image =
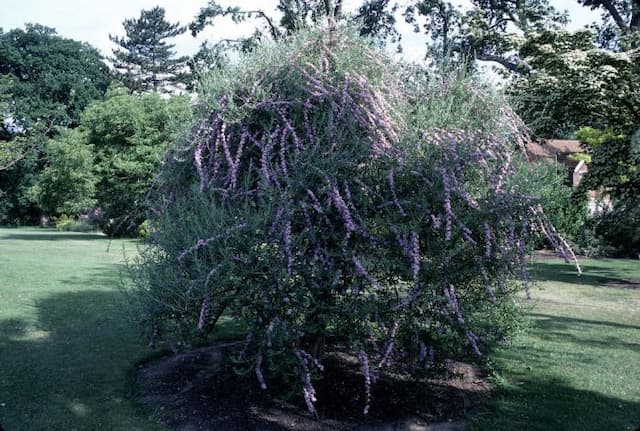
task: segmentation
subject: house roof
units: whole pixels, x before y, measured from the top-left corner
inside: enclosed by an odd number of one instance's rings
[[[526,145],[527,154],[531,160],[536,160],[548,158],[553,158],[558,155],[561,156],[566,156],[570,154],[584,152],[579,140],[570,140],[550,139],[537,142],[531,142]]]
[[[548,149],[552,154],[563,154],[580,153],[584,152],[584,151],[579,140],[567,140],[551,139],[549,140],[545,140],[542,145]]]

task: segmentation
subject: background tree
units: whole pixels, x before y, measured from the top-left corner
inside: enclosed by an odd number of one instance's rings
[[[640,237],[638,214],[630,209],[640,206],[638,200],[629,200],[628,196],[640,196],[635,176],[632,138],[640,122],[640,2],[636,0],[579,0],[580,5],[602,12],[602,21],[578,32],[568,32],[563,28],[570,17],[551,6],[549,0],[470,0],[470,7],[464,8],[446,0],[421,0],[408,3],[404,12],[405,18],[418,31],[428,34],[427,55],[432,57],[462,60],[473,67],[477,59],[499,65],[498,69],[507,79],[507,87],[515,102],[517,111],[538,138],[573,138],[581,127],[590,127],[602,136],[616,136],[598,147],[586,146],[593,163],[584,183],[585,187],[601,188],[611,192],[615,209],[596,230],[606,231],[608,238],[628,251],[632,249],[629,239]]]
[[[14,29],[5,33],[0,31],[0,76],[4,77],[4,93],[11,95],[10,104],[3,114],[3,120],[0,124],[0,155],[6,155],[4,170],[0,170],[0,222],[34,222],[38,220],[39,210],[32,200],[28,198],[28,193],[43,165],[42,150],[48,139],[55,135],[58,126],[73,127],[78,125],[81,112],[90,101],[102,97],[111,78],[108,67],[104,64],[98,51],[87,44],[60,37],[53,29],[35,24],[27,24],[25,29]]]
[[[174,142],[182,128],[189,126],[189,112],[188,99],[184,97],[173,97],[165,100],[158,94],[130,95],[124,87],[114,86],[108,91],[105,100],[94,103],[87,108],[82,117],[81,125],[87,144],[94,148],[95,158],[95,173],[97,177],[96,195],[97,205],[102,209],[105,220],[102,227],[109,233],[121,235],[128,234],[135,234],[138,226],[145,219],[146,211],[144,199],[169,143]]]
[[[24,138],[21,132],[23,131],[17,123],[11,102],[12,96],[10,91],[11,83],[11,78],[7,75],[0,75],[0,123],[2,126],[0,128],[0,171],[7,169],[22,159],[26,154],[28,149]]]
[[[59,135],[47,143],[44,150],[46,165],[38,176],[35,184],[30,191],[32,197],[46,215],[55,217],[65,215],[73,217],[87,212],[95,206],[96,202],[95,198],[97,178],[94,172],[94,155],[93,148],[86,143],[85,135],[78,129],[68,129],[60,131]]]
[[[358,28],[361,35],[376,38],[382,43],[390,37],[392,41],[399,41],[399,34],[395,28],[396,19],[395,15],[398,5],[390,0],[364,0],[354,14],[347,14],[344,10],[342,0],[279,0],[276,9],[281,13],[281,17],[278,21],[263,9],[248,10],[238,6],[224,7],[220,6],[216,0],[210,0],[207,6],[202,8],[189,28],[194,36],[204,29],[208,25],[212,25],[216,17],[230,16],[234,22],[241,22],[255,18],[263,24],[257,28],[254,34],[246,38],[226,40],[224,42],[246,51],[256,46],[257,41],[266,38],[277,40],[303,27],[316,24],[329,17],[336,21],[345,21],[353,23]]]
[[[596,232],[604,238],[608,244],[615,248],[611,252],[640,258],[640,123],[636,123],[634,133],[622,133],[611,130],[600,130],[587,127],[579,130],[577,136],[589,151],[590,155],[589,171],[581,184],[581,191],[592,190],[599,190],[610,198],[612,206],[605,209],[596,220]]]
[[[523,75],[536,69],[527,62],[521,50],[525,43],[530,44],[530,38],[535,37],[542,33],[559,30],[566,24],[569,18],[566,13],[553,7],[548,0],[469,0],[470,7],[464,7],[447,0],[418,0],[409,3],[405,11],[406,19],[415,26],[416,31],[424,30],[431,38],[430,44],[448,47],[449,52],[463,55],[473,59],[498,63],[508,72]],[[602,22],[592,24],[591,28],[596,32],[598,46],[613,51],[625,51],[639,47],[638,29],[640,31],[640,2],[636,0],[577,0],[584,6],[601,12]]]
[[[77,126],[81,111],[89,102],[102,97],[111,79],[110,73],[99,52],[88,44],[58,36],[54,29],[35,24],[27,24],[25,30],[15,29],[5,33],[0,33],[0,75],[7,75],[11,81],[9,89],[12,96],[12,110],[18,125],[31,133],[38,131],[52,136],[55,126]]]
[[[591,27],[596,30],[599,46],[613,50],[626,50],[640,47],[640,40],[638,36],[640,32],[640,1],[636,0],[578,0],[579,3],[593,10],[599,10],[601,13],[601,23],[594,23]]]
[[[179,23],[169,23],[165,18],[165,10],[159,6],[149,10],[142,10],[138,18],[125,19],[123,23],[126,35],[122,37],[109,35],[110,39],[119,46],[113,52],[112,63],[119,73],[120,80],[133,92],[146,92],[153,91],[168,92],[175,91],[181,84],[185,84],[188,79],[186,75],[187,67],[187,57],[175,57],[174,46],[166,41],[187,31],[185,27],[181,27]]]
[[[531,35],[544,30],[557,29],[566,23],[566,15],[552,7],[547,0],[524,1],[520,0],[470,0],[470,7],[466,8],[445,0],[419,0],[408,6],[405,12],[405,19],[412,24],[417,32],[423,30],[430,38],[428,46],[441,47],[441,53],[462,57],[466,62],[470,59],[490,62],[500,65],[507,74],[527,74],[533,69],[519,53],[521,46]]]
[[[460,34],[461,23],[463,15],[461,11],[448,2],[441,0],[437,0],[427,1],[425,0],[417,2],[406,7],[403,14],[406,22],[413,25],[415,33],[423,31],[429,36],[430,40],[427,46],[427,56],[444,57],[452,52],[454,41]]]
[[[626,254],[633,254],[640,250],[640,214],[637,209],[640,205],[640,182],[637,176],[637,160],[634,141],[640,122],[640,54],[638,48],[640,5],[637,1],[587,1],[579,3],[602,12],[602,23],[592,25],[590,29],[571,32],[550,27],[530,33],[519,45],[516,56],[530,67],[530,71],[515,75],[507,87],[516,104],[516,108],[536,136],[544,138],[580,138],[591,160],[589,170],[577,194],[582,194],[587,190],[599,190],[609,196],[613,208],[586,222],[594,226],[593,231],[605,240],[613,249]]]
[[[588,29],[576,32],[558,31],[545,31],[532,36],[521,46],[520,54],[535,71],[512,81],[508,89],[513,96],[519,113],[537,136],[545,138],[572,138],[579,128],[587,126],[604,130],[610,128],[627,133],[640,123],[640,76],[637,63],[638,56],[633,52],[617,52],[598,48],[594,33]]]

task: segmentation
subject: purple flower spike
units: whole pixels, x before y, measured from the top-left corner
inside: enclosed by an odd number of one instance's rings
[[[194,161],[198,175],[200,179],[200,191],[202,192],[206,185],[207,179],[206,181],[205,173],[203,168],[202,149],[201,145],[196,145],[194,152]]]
[[[356,274],[361,277],[365,279],[372,285],[377,289],[381,289],[381,287],[377,280],[367,271],[359,260],[355,257],[353,257],[353,261],[356,269]]]
[[[487,222],[484,222],[482,225],[484,233],[485,243],[485,256],[487,259],[491,258],[492,252],[492,236],[490,228]]]
[[[471,330],[467,330],[466,334],[469,341],[472,347],[472,349],[474,353],[477,357],[481,357],[483,356],[478,346],[478,338]]]
[[[432,221],[433,229],[436,230],[440,229],[441,225],[441,220],[440,216],[437,216],[433,214],[430,215]]]
[[[317,211],[320,214],[324,215],[325,213],[323,208],[320,202],[314,193],[309,189],[305,189],[307,194],[309,195],[312,200],[312,206],[316,212]]]
[[[303,357],[300,351],[296,349],[294,353],[297,357],[301,363],[302,369],[301,377],[303,385],[303,394],[308,410],[312,415],[317,416],[314,404],[317,400],[316,399],[316,393],[314,388],[311,382],[311,377],[309,369],[307,362]]]
[[[210,238],[205,240],[201,239],[198,239],[195,245],[183,251],[178,257],[178,261],[183,261],[186,256],[195,251],[207,245],[216,238],[214,237],[215,238]]]
[[[291,221],[286,221],[283,232],[283,238],[285,249],[286,256],[287,260],[287,273],[289,276],[292,272],[293,262],[293,255],[291,247]]]
[[[255,370],[256,376],[260,385],[263,390],[267,390],[267,387],[262,371],[261,367],[263,359],[263,356],[261,352],[257,357],[256,360]]]
[[[443,182],[444,204],[444,208],[446,221],[445,234],[445,241],[451,241],[452,237],[452,221],[453,215],[451,201],[451,185],[449,177],[445,170],[441,168],[441,174]]]
[[[399,328],[399,322],[397,319],[393,324],[384,354],[379,365],[379,368],[384,368],[388,364],[394,349],[395,339],[397,332]]]
[[[202,303],[198,322],[197,327],[198,331],[203,329],[210,310],[210,301],[209,296],[207,296]]]
[[[413,280],[417,284],[420,267],[420,253],[419,238],[417,233],[411,232],[410,240],[411,244],[411,248],[410,252]]]
[[[351,216],[351,214],[338,189],[335,185],[332,190],[332,194],[333,200],[344,221],[345,227],[348,232],[356,232],[357,228]]]
[[[402,249],[404,253],[407,257],[411,257],[411,252],[409,246],[409,242],[406,238],[406,236],[401,235],[397,228],[395,227],[391,227],[391,231],[394,233],[396,240]]]
[[[300,355],[303,357],[306,362],[306,363],[311,364],[316,367],[319,371],[324,371],[324,367],[323,366],[317,359],[313,357],[305,351],[303,350],[299,350]]]
[[[365,383],[365,406],[363,412],[364,415],[368,415],[371,399],[371,391],[372,377],[370,368],[367,356],[364,351],[358,351],[358,358],[361,365],[361,369],[364,377]]]
[[[426,367],[429,368],[430,368],[434,360],[434,356],[435,351],[433,346],[431,344],[428,349],[428,355]]]
[[[483,356],[482,355],[477,344],[478,338],[471,330],[466,328],[466,323],[460,311],[456,293],[453,285],[449,285],[449,287],[444,289],[444,293],[447,298],[451,309],[454,313],[460,326],[465,328],[465,332],[474,353],[479,357]]]
[[[280,139],[280,150],[279,148],[280,165],[283,177],[287,177],[289,176],[288,172],[286,155],[287,143],[288,130],[285,128],[282,132]]]
[[[240,164],[240,161],[245,143],[248,136],[248,131],[244,130],[241,136],[236,153],[235,158],[232,162],[230,166],[229,176],[230,178],[230,188],[235,189],[237,182],[237,177]]]
[[[394,178],[394,171],[395,170],[391,169],[388,176],[390,189],[391,191],[394,203],[403,217],[406,217],[406,214],[404,210],[400,204],[399,199],[398,201],[396,190]]]
[[[486,292],[491,302],[494,303],[496,299],[495,294],[491,286],[490,285],[488,275],[486,269],[483,267],[481,267],[481,272]]]
[[[275,319],[269,323],[269,324],[267,328],[267,347],[270,348],[272,347],[272,341],[275,324]]]

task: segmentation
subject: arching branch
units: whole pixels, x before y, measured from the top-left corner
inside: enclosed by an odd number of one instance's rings
[[[518,60],[514,61],[498,55],[490,54],[481,54],[476,56],[477,59],[483,61],[488,61],[497,63],[509,70],[521,74],[526,74],[531,72],[532,68],[529,64],[522,60]]]

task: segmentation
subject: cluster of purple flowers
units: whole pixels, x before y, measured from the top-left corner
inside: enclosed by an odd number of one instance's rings
[[[370,369],[367,355],[364,351],[360,350],[358,353],[358,358],[361,366],[361,370],[363,374],[364,378],[365,386],[365,406],[363,411],[364,415],[367,415],[369,411],[371,399],[372,374]]]
[[[163,253],[178,269],[176,279],[191,277],[185,298],[199,330],[210,327],[225,306],[250,329],[243,356],[262,388],[266,390],[265,370],[290,373],[293,364],[307,409],[315,414],[314,376],[323,372],[322,351],[344,349],[357,356],[364,379],[365,414],[369,413],[374,375],[394,367],[411,373],[416,363],[423,371],[449,359],[462,345],[481,359],[487,340],[483,327],[476,327],[470,315],[483,307],[501,307],[500,297],[512,291],[505,288],[525,267],[525,242],[536,226],[567,254],[571,251],[539,209],[521,203],[527,200],[509,185],[510,176],[514,175],[512,138],[523,139],[518,120],[505,114],[505,137],[454,128],[419,131],[418,153],[406,148],[402,131],[413,126],[410,117],[403,123],[400,105],[410,99],[400,81],[374,53],[365,51],[373,59],[368,66],[339,69],[328,40],[350,46],[335,35],[315,38],[304,50],[293,52],[287,64],[256,69],[251,90],[241,81],[232,92],[226,85],[212,112],[202,119],[188,146],[193,184],[170,184],[175,196],[197,192],[198,201],[210,202],[216,217],[229,217],[223,224],[208,220],[193,223],[190,214],[174,223],[183,227],[165,241]],[[223,232],[211,232],[212,226],[236,226]],[[233,115],[228,115],[229,101],[233,101]]]

